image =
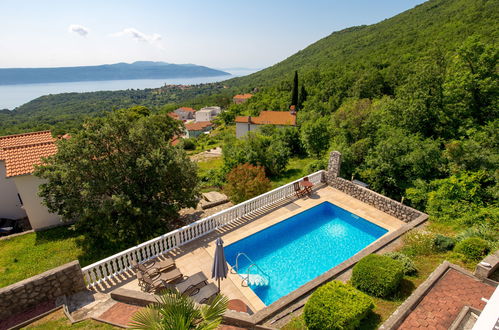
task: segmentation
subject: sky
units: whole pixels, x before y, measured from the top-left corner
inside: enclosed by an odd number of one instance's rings
[[[333,32],[352,26],[375,23],[421,4],[423,0],[257,0],[250,1],[234,0],[144,0],[140,1],[90,0],[83,1],[63,0],[0,0],[0,68],[15,67],[47,67],[93,65],[140,61],[162,61],[172,63],[189,63],[218,68],[264,68],[283,60],[301,49]]]

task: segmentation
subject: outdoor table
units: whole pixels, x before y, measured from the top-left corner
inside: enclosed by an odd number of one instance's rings
[[[310,194],[312,192],[312,188],[314,184],[312,182],[308,181],[301,181],[300,184],[304,187],[308,194]]]

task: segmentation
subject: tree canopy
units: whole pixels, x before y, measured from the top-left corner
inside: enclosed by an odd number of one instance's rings
[[[180,208],[196,206],[197,168],[187,157],[183,150],[169,145],[173,136],[180,133],[178,122],[165,115],[151,115],[148,109],[143,106],[115,111],[104,117],[87,121],[79,132],[69,139],[58,142],[58,153],[47,159],[45,164],[37,168],[36,175],[48,181],[40,185],[40,194],[50,211],[59,213],[65,221],[76,220],[76,227],[88,233],[86,237],[98,245],[105,243],[120,245],[136,244],[173,229]]]

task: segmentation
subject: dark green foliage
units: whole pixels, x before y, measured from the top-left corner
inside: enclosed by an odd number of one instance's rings
[[[196,146],[194,139],[182,139],[181,144],[184,150],[193,150],[197,147]]]
[[[276,176],[282,173],[289,161],[290,155],[290,150],[284,141],[275,139],[272,137],[250,132],[246,137],[239,139],[231,139],[227,141],[223,149],[224,168],[227,174],[233,168],[240,164],[249,163],[256,166],[259,165],[264,167],[268,177]]]
[[[308,155],[319,158],[328,150],[331,136],[329,129],[329,122],[327,118],[323,117],[313,121],[308,121],[303,124],[301,128],[301,140],[302,144]]]
[[[361,322],[375,306],[371,298],[365,294],[348,285],[338,281],[333,281],[319,287],[311,296],[305,305],[304,312],[304,319],[308,329],[312,330],[333,329],[357,329]]]
[[[299,94],[298,87],[298,73],[299,72],[295,71],[293,81],[293,86],[291,96],[291,104],[289,105],[293,106],[293,104],[296,108],[298,105],[298,92]]]
[[[438,234],[438,235],[435,236],[434,241],[435,249],[439,252],[443,252],[451,250],[454,248],[456,241],[454,238]]]
[[[488,242],[480,238],[475,237],[471,237],[461,241],[456,244],[454,251],[461,254],[465,256],[465,258],[471,261],[478,261],[484,257],[490,252],[490,248]]]
[[[361,259],[354,267],[352,273],[351,282],[353,286],[362,291],[377,297],[387,297],[397,292],[404,274],[404,268],[402,263],[387,256],[372,254]]]
[[[139,243],[173,229],[180,209],[196,206],[196,189],[198,181],[195,164],[190,161],[183,150],[170,145],[171,137],[180,134],[179,122],[162,115],[148,115],[148,109],[141,107],[115,111],[104,117],[86,122],[83,129],[69,139],[59,141],[57,154],[49,158],[46,164],[37,168],[36,175],[48,181],[40,185],[40,194],[50,211],[59,213],[65,220],[76,220],[76,227],[86,233],[86,238],[91,246],[128,246]]]
[[[417,274],[417,268],[416,268],[414,263],[411,258],[404,254],[400,252],[388,252],[390,253],[385,253],[384,255],[396,260],[400,261],[402,263],[404,271],[404,275],[407,275],[412,276]]]
[[[307,98],[308,94],[306,90],[304,85],[302,83],[300,90],[298,101],[297,108],[300,109],[304,106],[303,105]]]

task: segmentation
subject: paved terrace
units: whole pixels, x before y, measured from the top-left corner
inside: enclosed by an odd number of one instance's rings
[[[300,198],[290,197],[279,203],[266,208],[250,217],[244,217],[238,221],[172,250],[167,254],[174,258],[178,267],[183,274],[189,276],[201,271],[209,278],[211,277],[211,269],[215,247],[215,240],[218,236],[223,238],[226,246],[297,214],[326,201],[330,202],[348,211],[374,223],[388,230],[388,234],[402,227],[406,223],[330,186],[322,186],[315,190],[311,196]],[[249,287],[242,287],[239,275],[229,273],[228,278],[221,283],[221,291],[230,299],[240,299],[248,305],[254,313],[262,309],[266,306]],[[106,281],[94,287],[93,290],[108,293],[117,288],[122,288],[140,291],[137,280],[134,274],[129,271],[114,279]]]

